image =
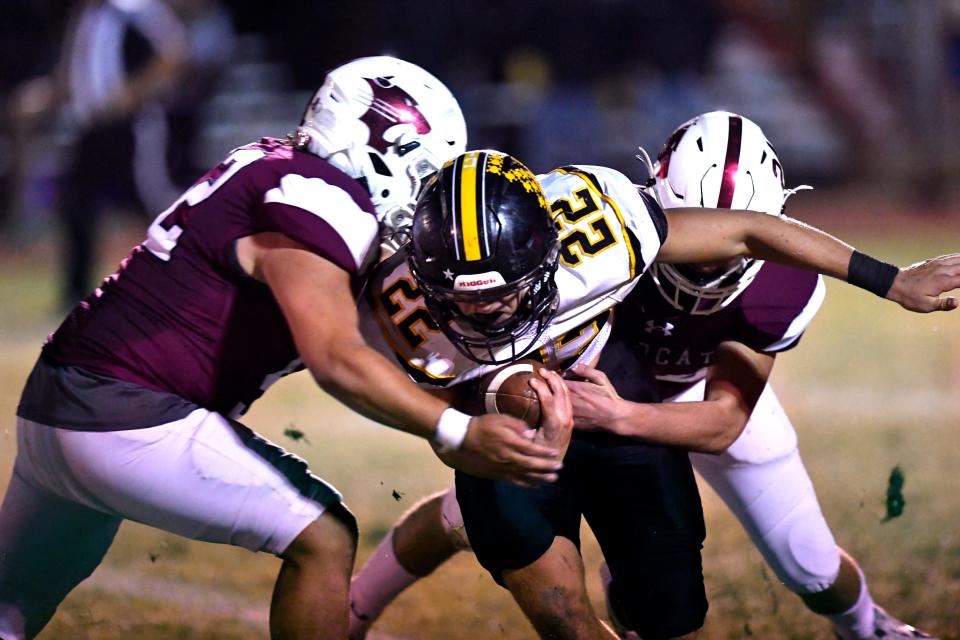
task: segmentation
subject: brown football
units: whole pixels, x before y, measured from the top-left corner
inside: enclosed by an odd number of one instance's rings
[[[479,385],[485,412],[490,413],[500,413],[518,417],[534,428],[539,427],[541,415],[539,399],[536,392],[529,384],[529,380],[535,376],[535,371],[544,367],[542,363],[528,358],[510,364],[487,374],[481,378]]]

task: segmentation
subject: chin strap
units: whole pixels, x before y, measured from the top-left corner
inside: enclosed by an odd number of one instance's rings
[[[788,189],[784,189],[783,205],[781,211],[781,215],[785,208],[787,200],[792,196],[799,191],[806,190],[813,190],[814,188],[809,185],[799,185],[796,187]]]
[[[644,181],[642,185],[644,187],[649,187],[653,185],[655,181],[655,171],[653,163],[650,156],[643,147],[638,147],[638,152],[634,157],[642,163],[649,176]]]

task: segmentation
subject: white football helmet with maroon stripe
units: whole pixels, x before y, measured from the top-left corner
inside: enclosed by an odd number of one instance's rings
[[[300,146],[327,160],[366,185],[379,217],[389,232],[408,226],[424,178],[435,172],[448,160],[466,150],[466,126],[460,107],[449,89],[435,77],[416,65],[390,56],[377,56],[357,59],[331,70],[307,106],[297,131],[297,141]]]
[[[775,150],[758,125],[744,117],[730,112],[718,111],[700,115],[686,122],[670,135],[658,156],[652,189],[664,208],[691,207],[752,210],[778,216],[782,214],[786,198],[793,192],[784,189],[783,170]],[[657,263],[651,267],[651,274],[665,298],[678,308],[693,314],[710,314],[724,307],[749,285],[762,265],[760,260],[742,259],[728,268],[704,274],[689,265]]]

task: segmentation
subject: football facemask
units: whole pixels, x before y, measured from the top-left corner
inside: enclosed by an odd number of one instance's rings
[[[500,364],[522,356],[543,332],[557,311],[558,293],[553,278],[558,263],[559,247],[556,231],[541,188],[532,173],[514,158],[494,151],[476,151],[464,154],[449,163],[429,182],[417,204],[413,222],[409,262],[431,315],[454,345],[469,358],[482,364]]]

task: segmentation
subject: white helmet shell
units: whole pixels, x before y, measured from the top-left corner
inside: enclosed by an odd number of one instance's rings
[[[655,179],[651,188],[664,208],[691,207],[752,210],[776,216],[781,216],[788,193],[784,188],[783,170],[775,150],[757,124],[742,116],[724,110],[700,115],[681,125],[667,140],[654,167]],[[702,279],[692,268],[655,262],[650,272],[663,296],[676,307],[694,315],[713,313],[729,304],[749,285],[762,265],[761,260],[743,259],[727,270]]]
[[[784,187],[783,170],[775,150],[757,124],[742,116],[722,110],[700,115],[681,125],[667,140],[657,159],[654,189],[663,207],[696,207],[746,209],[780,216],[784,203]]]
[[[466,151],[466,126],[460,107],[449,89],[431,74],[414,64],[387,55],[357,59],[331,70],[307,106],[297,133],[298,142],[307,150],[325,159],[366,185],[378,215],[389,233],[408,226],[423,179],[436,171],[448,160]]]

